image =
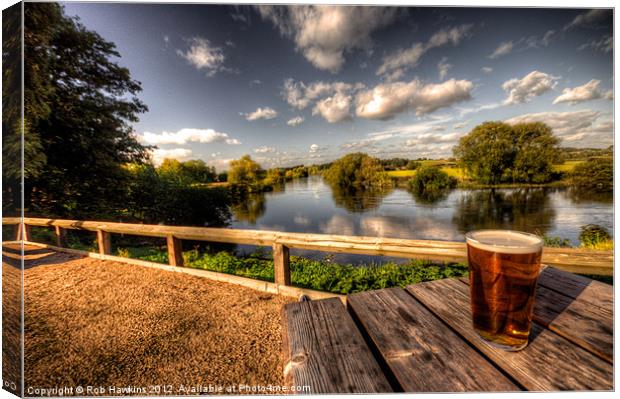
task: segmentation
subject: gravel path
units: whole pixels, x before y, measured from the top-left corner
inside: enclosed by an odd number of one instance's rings
[[[25,377],[26,395],[28,387],[81,386],[129,388],[146,388],[147,392],[130,391],[124,393],[154,395],[156,388],[175,395],[198,393],[179,391],[179,388],[204,390],[213,387],[265,386],[282,384],[280,308],[291,299],[194,276],[121,263],[81,257],[34,247],[29,248],[25,276]],[[6,245],[3,249],[3,263],[13,263],[16,256]],[[107,391],[105,395],[119,394]]]

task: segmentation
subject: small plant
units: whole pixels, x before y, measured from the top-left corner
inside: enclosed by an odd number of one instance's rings
[[[613,249],[613,241],[610,235],[605,228],[601,226],[593,224],[589,224],[581,227],[581,232],[579,236],[579,239],[581,243],[581,247],[585,248],[596,249]]]
[[[557,236],[550,236],[542,235],[540,236],[544,242],[544,246],[549,247],[570,247],[572,246],[570,240],[568,239]]]

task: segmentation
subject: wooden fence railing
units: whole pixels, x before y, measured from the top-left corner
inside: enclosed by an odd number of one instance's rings
[[[271,246],[273,250],[276,284],[290,285],[289,249],[294,248],[327,252],[410,258],[421,258],[442,261],[467,261],[466,246],[463,242],[452,242],[429,240],[420,240],[317,234],[295,233],[271,231],[218,228],[190,227],[104,222],[35,218],[3,218],[3,225],[16,225],[16,239],[26,241],[30,240],[30,226],[37,226],[54,228],[58,247],[64,246],[65,234],[67,229],[83,230],[96,232],[100,254],[111,254],[111,234],[124,234],[166,238],[170,265],[183,267],[183,260],[181,252],[181,240],[193,240],[265,246]],[[613,251],[544,247],[542,263],[571,272],[586,274],[613,275]]]

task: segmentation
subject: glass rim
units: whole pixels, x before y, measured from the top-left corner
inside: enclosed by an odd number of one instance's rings
[[[504,229],[480,229],[467,232],[465,235],[466,242],[475,246],[484,248],[485,247],[490,248],[493,250],[512,250],[521,252],[525,250],[539,250],[543,248],[544,244],[542,237],[531,233],[516,230]],[[517,236],[525,237],[529,240],[535,240],[531,243],[527,244],[517,244],[513,245],[507,244],[499,244],[491,242],[487,242],[474,238],[474,235],[478,233],[492,233],[495,232],[503,234],[508,233]]]

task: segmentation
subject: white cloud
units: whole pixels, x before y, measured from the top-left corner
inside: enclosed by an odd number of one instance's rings
[[[149,132],[144,132],[143,135],[139,136],[140,141],[150,145],[171,144],[183,145],[189,142],[210,143],[223,143],[231,145],[242,144],[239,140],[231,138],[225,133],[218,132],[212,129],[204,129],[184,128],[176,132],[167,132],[165,131],[160,134],[156,134]]]
[[[455,132],[447,134],[428,133],[422,134],[412,139],[407,140],[405,143],[407,146],[430,145],[437,145],[447,143],[456,143],[456,142],[462,134]]]
[[[403,67],[415,67],[418,63],[420,59],[425,52],[425,46],[421,43],[415,43],[409,49],[400,50],[385,57],[382,64],[377,71],[377,75],[383,75],[398,69],[404,74]]]
[[[507,42],[503,42],[496,48],[492,54],[488,56],[488,58],[493,59],[495,59],[508,54],[513,50],[514,44],[511,40]]]
[[[318,101],[312,112],[313,116],[319,114],[329,123],[335,123],[352,119],[349,111],[352,101],[352,96],[338,92],[333,96]]]
[[[359,117],[371,119],[389,119],[400,113],[410,109],[415,110],[417,115],[422,115],[453,104],[470,99],[473,83],[469,81],[452,79],[438,84],[424,84],[415,79],[407,83],[399,82],[380,84],[369,90],[358,94],[356,112]]]
[[[222,66],[225,60],[224,54],[221,48],[219,47],[212,46],[209,40],[201,37],[194,37],[187,40],[189,47],[185,52],[177,49],[177,54],[184,58],[197,69],[207,69],[207,76],[212,76],[219,71],[224,69]]]
[[[260,107],[253,112],[244,114],[246,120],[251,121],[260,120],[258,119],[263,119],[267,120],[276,118],[278,114],[275,110],[269,107],[262,108]]]
[[[322,150],[323,148],[320,146],[316,144],[312,144],[309,148],[309,153],[316,153]]]
[[[529,102],[533,97],[541,95],[554,88],[559,78],[539,71],[532,71],[527,75],[520,79],[514,78],[507,81],[502,84],[502,88],[508,92],[508,97],[505,101],[506,105]]]
[[[253,151],[256,153],[262,154],[265,153],[272,153],[276,151],[276,150],[274,147],[262,146],[261,147],[255,148]]]
[[[462,121],[464,122],[460,122],[453,124],[453,129],[458,130],[462,129],[463,128],[468,125],[469,121]]]
[[[297,109],[304,109],[319,99],[332,95],[336,93],[347,94],[365,87],[362,83],[350,84],[342,82],[329,82],[318,81],[307,84],[301,81],[295,81],[289,78],[284,81],[283,89],[281,93],[283,98],[287,101],[287,103]]]
[[[287,121],[287,125],[295,127],[296,126],[298,126],[304,122],[305,118],[301,116],[297,116]]]
[[[261,85],[262,83],[262,81],[258,79],[253,79],[255,80],[250,81],[249,85],[252,86],[257,85]]]
[[[451,44],[455,46],[459,44],[465,37],[469,36],[471,30],[473,26],[472,23],[455,27],[447,28],[442,29],[434,34],[426,43],[414,43],[410,48],[399,50],[383,58],[383,62],[376,72],[377,75],[384,75],[388,81],[393,81],[401,77],[407,69],[415,67],[423,55],[429,50],[433,48]]]
[[[260,5],[256,6],[263,19],[270,20],[279,29],[281,34],[294,40],[297,50],[301,52],[307,60],[317,68],[335,73],[340,70],[345,61],[344,53],[358,49],[366,49],[372,46],[371,33],[393,21],[396,17],[397,9],[389,7],[353,7],[321,5],[304,5],[282,6]]]
[[[493,68],[489,67],[482,67],[481,70],[483,73],[488,74],[492,73],[493,72]]]
[[[612,15],[612,10],[608,9],[592,9],[578,15],[568,24],[562,29],[566,31],[575,28],[583,26],[593,26],[595,23]]]
[[[189,158],[192,154],[192,150],[183,148],[165,149],[160,149],[159,148],[151,150],[153,161],[155,165],[160,165],[164,159],[169,158],[173,159],[182,160]]]
[[[608,53],[613,51],[613,38],[611,35],[602,37],[600,40],[593,40],[589,42],[583,44],[577,48],[579,51],[591,48],[596,51],[599,51],[604,53]]]
[[[546,112],[526,114],[518,116],[505,120],[506,123],[512,124],[526,122],[541,122],[545,123],[552,128],[554,133],[564,141],[576,146],[585,147],[604,147],[613,144],[613,121],[610,113],[602,113],[598,111],[588,110],[578,110],[580,111],[562,112]]]
[[[606,98],[612,93],[611,90],[604,93],[599,88],[601,81],[596,79],[592,79],[584,85],[572,88],[565,88],[562,93],[552,102],[555,104],[566,102],[572,105],[583,102],[602,98]]]
[[[453,66],[452,64],[447,63],[448,58],[444,56],[440,61],[437,66],[438,67],[439,77],[440,80],[444,80],[446,78],[449,71]]]

